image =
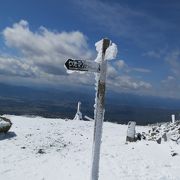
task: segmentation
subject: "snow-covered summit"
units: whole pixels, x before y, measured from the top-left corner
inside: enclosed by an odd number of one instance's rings
[[[48,119],[40,117],[33,118],[20,116],[11,116],[7,115],[6,117],[12,120],[13,125],[10,131],[0,141],[0,180],[50,180],[54,179],[67,180],[89,180],[91,163],[93,131],[94,122],[76,121],[65,119]],[[105,122],[104,125],[102,142],[100,166],[100,180],[117,180],[121,179],[126,180],[179,180],[180,164],[180,146],[174,142],[170,141],[158,145],[156,142],[143,140],[132,143],[125,143],[127,129],[127,125],[121,125]],[[138,126],[136,129],[137,132],[148,132],[149,127]],[[172,156],[172,152],[178,153],[176,156]]]

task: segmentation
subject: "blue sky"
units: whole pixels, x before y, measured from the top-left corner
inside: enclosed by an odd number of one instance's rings
[[[117,58],[109,63],[108,72],[107,87],[112,90],[118,92],[124,92],[167,97],[180,98],[180,27],[179,23],[180,15],[180,2],[176,0],[154,0],[150,1],[146,0],[133,1],[128,0],[124,1],[119,0],[106,1],[94,0],[90,1],[86,0],[45,0],[33,0],[29,1],[25,0],[18,0],[14,1],[6,0],[2,0],[0,6],[0,29],[1,33],[0,38],[0,81],[7,83],[21,85],[58,88],[62,88],[66,86],[80,88],[93,87],[94,83],[94,76],[91,74],[78,75],[80,74],[67,74],[63,65],[66,59],[70,58],[95,59],[96,53],[94,43],[106,36],[118,45],[118,54]]]

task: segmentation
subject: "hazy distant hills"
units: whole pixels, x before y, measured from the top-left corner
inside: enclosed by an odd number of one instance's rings
[[[94,107],[93,109],[95,92],[96,91],[87,89],[86,91],[80,92],[76,89],[64,88],[60,90],[40,89],[25,87],[8,85],[4,84],[0,84],[0,113],[3,114],[30,115],[37,115],[41,116],[50,117],[73,118],[76,112],[76,107],[79,100],[82,102],[82,110],[83,115],[87,115],[93,117]],[[180,118],[180,100],[147,96],[141,96],[129,94],[120,94],[112,92],[107,92],[106,97],[106,109],[105,120],[121,123],[126,123],[130,120],[135,120],[138,124],[142,124],[153,123],[163,121],[170,121],[171,119],[170,115],[173,113],[176,114],[177,119]]]

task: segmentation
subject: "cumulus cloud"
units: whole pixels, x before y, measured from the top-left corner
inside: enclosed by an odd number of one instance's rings
[[[109,87],[113,88],[118,90],[119,89],[126,91],[137,90],[135,91],[141,90],[139,91],[144,90],[151,89],[152,87],[153,86],[149,83],[136,78],[131,76],[130,73],[131,72],[136,71],[142,73],[147,73],[151,72],[150,70],[141,68],[136,68],[130,67],[123,61],[125,60],[119,60],[112,64],[108,64],[107,74]]]
[[[127,66],[125,62],[123,61],[125,60],[119,60],[115,62],[115,65],[119,68],[117,69],[121,69],[125,67],[126,66]]]
[[[40,27],[37,32],[33,32],[30,30],[28,22],[22,19],[19,23],[15,23],[12,27],[8,27],[4,29],[3,33],[6,45],[9,47],[14,48],[20,52],[24,58],[25,63],[32,66],[36,66],[43,71],[49,74],[61,74],[65,73],[63,65],[65,61],[69,58],[79,58],[77,57],[85,58],[89,58],[92,56],[92,52],[88,48],[87,42],[87,38],[79,31],[69,32],[61,32],[61,33],[50,31],[44,27]]]
[[[14,57],[2,56],[0,56],[0,74],[3,74],[9,76],[29,77],[31,77],[35,78],[41,75],[39,74],[42,73],[37,66],[33,66],[26,62],[26,59]]]
[[[87,58],[91,57],[91,52],[88,50],[87,39],[82,33],[78,31],[68,32],[60,32],[62,33],[54,32],[50,31],[44,27],[40,27],[38,31],[37,32],[33,32],[29,29],[29,25],[27,21],[22,20],[18,23],[14,23],[12,27],[7,27],[3,32],[6,44],[10,47],[12,47],[16,48],[22,52],[25,55],[36,57],[36,56],[53,55],[60,55],[61,57],[68,56],[66,55],[76,58],[80,56],[84,57],[82,58]],[[57,57],[54,61],[58,61]],[[45,59],[46,61],[49,59]],[[60,59],[59,62],[61,61]]]
[[[144,90],[149,89],[153,86],[151,84],[143,81],[138,80],[127,75],[123,75],[125,76],[118,76],[114,79],[113,83],[115,87],[119,88],[121,90]],[[113,82],[109,82],[110,84]]]
[[[26,20],[21,20],[21,21],[12,25],[12,27],[6,27],[2,33],[7,47],[15,49],[20,56],[0,55],[0,78],[1,82],[4,82],[4,78],[11,83],[19,84],[21,82],[26,84],[28,83],[39,84],[43,85],[44,84],[48,85],[49,84],[56,86],[56,85],[69,84],[88,85],[94,83],[92,79],[93,75],[87,74],[80,76],[76,73],[72,75],[67,74],[64,65],[65,61],[69,58],[75,58],[91,59],[93,52],[88,48],[87,37],[82,33],[78,31],[66,32],[58,32],[49,30],[44,27],[40,27],[37,31],[34,32],[30,30],[29,24]]]
[[[114,65],[115,66],[117,70],[122,71],[125,73],[137,72],[140,73],[149,73],[152,71],[149,69],[138,67],[132,67],[127,64],[126,64],[124,60],[119,60],[115,62]]]
[[[2,34],[3,34],[6,46],[14,49],[18,52],[19,56],[12,56],[8,55],[6,56],[0,55],[0,81],[3,81],[4,76],[10,82],[20,81],[27,84],[28,82],[38,84],[49,84],[53,86],[64,84],[70,84],[73,86],[80,85],[84,85],[88,86],[94,84],[94,75],[91,73],[86,73],[80,76],[79,73],[67,74],[64,65],[65,61],[69,58],[76,59],[82,58],[83,59],[92,59],[93,61],[94,52],[89,49],[88,44],[88,40],[86,36],[82,33],[78,31],[67,32],[63,32],[51,31],[44,27],[40,27],[37,31],[34,32],[30,29],[28,21],[22,20],[21,21],[12,25],[12,27],[7,27],[3,30]],[[125,90],[139,90],[151,88],[150,84],[146,82],[133,78],[129,75],[122,75],[122,73],[127,73],[134,70],[126,64],[124,60],[119,60],[117,61],[108,63],[108,67],[107,72],[108,78],[107,85],[111,88],[121,88]],[[142,71],[146,72],[146,70],[136,69],[136,71]]]
[[[107,68],[107,74],[108,78],[114,79],[114,78],[118,76],[118,72],[110,63]]]

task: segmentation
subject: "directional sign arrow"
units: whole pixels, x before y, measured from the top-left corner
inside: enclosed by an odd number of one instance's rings
[[[68,70],[81,71],[86,71],[99,73],[100,71],[100,64],[97,63],[92,61],[82,60],[77,60],[69,59],[65,62],[65,66]]]

